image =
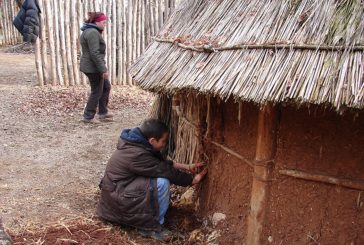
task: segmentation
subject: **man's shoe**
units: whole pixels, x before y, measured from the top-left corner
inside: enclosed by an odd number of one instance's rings
[[[172,238],[172,232],[166,229],[161,230],[163,231],[152,231],[142,230],[138,230],[139,234],[143,236],[143,237],[147,237],[155,239],[161,241],[167,242],[171,240]]]
[[[94,118],[90,119],[82,118],[81,121],[85,123],[94,124],[98,124],[101,122],[99,121]]]

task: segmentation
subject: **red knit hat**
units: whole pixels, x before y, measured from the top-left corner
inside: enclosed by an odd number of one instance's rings
[[[108,19],[106,15],[103,14],[101,15],[96,18],[95,18],[94,22],[97,23],[95,22],[100,22]]]

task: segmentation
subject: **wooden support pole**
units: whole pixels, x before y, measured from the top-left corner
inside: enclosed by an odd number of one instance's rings
[[[248,219],[248,229],[246,241],[246,244],[253,245],[262,244],[261,235],[270,193],[270,184],[273,168],[273,160],[276,154],[277,128],[277,109],[271,104],[267,104],[259,111],[257,141],[255,161],[251,196],[250,211]]]
[[[309,173],[303,171],[295,170],[281,170],[278,172],[282,175],[288,176],[305,180],[314,181],[323,183],[336,185],[353,189],[364,191],[364,181],[362,180],[355,180],[342,178],[338,178],[321,174]]]

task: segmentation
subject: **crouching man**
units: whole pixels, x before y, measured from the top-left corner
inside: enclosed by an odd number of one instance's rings
[[[170,184],[185,186],[193,185],[199,183],[203,178],[207,172],[206,168],[198,174],[193,175],[198,168],[204,165],[200,163],[190,165],[175,162],[163,159],[160,151],[166,146],[169,134],[167,126],[159,120],[153,119],[149,119],[143,122],[141,126],[131,129],[126,129],[122,131],[116,150],[111,157],[106,167],[105,173],[100,185],[101,191],[101,195],[97,210],[97,214],[102,218],[109,221],[134,227],[138,229],[142,235],[165,241],[170,240],[171,236],[170,232],[162,227],[165,215],[169,206],[170,196]]]

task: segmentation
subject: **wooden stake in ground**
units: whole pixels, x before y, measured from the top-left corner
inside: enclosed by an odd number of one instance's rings
[[[140,35],[141,29],[141,8],[142,2],[143,1],[139,0],[137,2],[137,12],[136,19],[137,17],[136,24],[136,58],[140,56],[141,52],[141,33]]]
[[[116,1],[112,1],[112,23],[111,30],[112,28],[111,37],[111,49],[112,55],[111,59],[112,65],[112,80],[113,84],[118,84],[116,75],[117,71],[117,44],[116,40],[117,36],[117,8],[116,10],[117,3]]]
[[[128,69],[132,61],[132,22],[133,18],[132,11],[133,11],[132,0],[130,0],[128,1],[127,14],[128,15],[126,27],[127,27],[127,68]],[[127,82],[130,86],[132,84],[132,80],[129,74],[127,72]]]
[[[59,14],[53,14],[53,21],[55,29],[55,36],[56,60],[57,80],[58,80],[60,85],[63,86],[64,86],[64,81],[62,71],[62,66],[61,47],[60,38],[60,29]],[[53,1],[53,7],[54,13],[59,13],[59,10],[58,1]]]
[[[164,23],[166,22],[169,16],[170,12],[169,8],[169,4],[170,0],[164,0]]]
[[[44,13],[43,0],[38,0],[38,3],[42,13],[40,15],[40,31],[41,29],[40,36],[41,50],[42,62],[43,74],[43,78],[44,84],[48,84],[49,83],[48,66],[47,46],[46,24],[45,21]]]
[[[60,21],[59,20],[60,25],[60,36],[61,52],[63,67],[64,83],[67,87],[69,85],[69,81],[70,81],[67,62],[66,42],[65,29],[64,12],[65,8],[65,4],[64,0],[59,0],[58,3],[60,15],[59,13]]]
[[[78,3],[78,27],[81,27],[83,24],[85,16],[86,16],[85,11],[86,5],[88,1],[87,0],[84,4],[82,1],[77,1]],[[86,76],[81,72],[79,72],[80,76],[80,83],[83,85],[87,84],[86,83]],[[78,38],[78,44],[77,42],[78,47],[78,51],[80,54],[80,58],[81,56],[82,51],[79,36]],[[80,31],[79,29],[78,31]]]
[[[72,61],[74,80],[76,85],[80,85],[80,80],[79,67],[77,58],[78,54],[78,37],[80,36],[80,32],[78,26],[78,20],[77,16],[75,12],[73,12],[71,20],[72,31],[71,34],[71,43],[72,57]],[[76,9],[77,7],[77,0],[71,0],[71,9]]]
[[[122,84],[123,80],[122,79],[123,70],[122,63],[122,46],[123,34],[122,27],[123,29],[122,20],[122,0],[118,0],[117,3],[117,33],[118,31],[117,40],[117,67],[118,73],[117,84]]]
[[[163,2],[162,0],[158,0],[158,27],[160,28],[158,28],[159,30],[162,26],[164,21],[162,20],[164,19],[163,16]]]
[[[131,63],[136,60],[136,53],[137,51],[136,46],[137,42],[136,40],[137,36],[136,31],[137,33],[137,12],[138,0],[132,0],[132,20],[132,61]]]
[[[39,86],[43,86],[44,85],[43,70],[41,56],[41,49],[40,40],[38,37],[35,44],[35,59],[37,74],[38,78],[38,82]]]
[[[50,79],[52,83],[53,86],[57,85],[57,78],[56,63],[54,37],[53,21],[52,14],[51,2],[49,1],[44,1],[45,16],[47,17],[47,22],[48,40],[50,49],[51,67],[51,75]]]
[[[112,15],[112,8],[113,2],[111,1],[107,1],[107,6],[106,15],[109,16],[109,23],[106,28],[107,29],[105,38],[106,46],[106,57],[105,57],[108,69],[110,82],[113,84],[114,82],[112,76],[113,72],[112,61],[112,55],[113,57],[112,50],[112,40],[111,42],[112,36],[112,18],[110,21],[110,17],[113,18],[111,15]]]
[[[126,24],[127,22],[127,18],[125,2],[124,0],[121,1],[122,5],[121,4],[122,8],[122,62],[121,64],[123,72],[122,75],[122,84],[125,85],[127,84],[127,69],[126,71],[127,63],[127,28]]]
[[[248,232],[246,240],[246,244],[257,245],[263,243],[261,235],[270,193],[270,182],[272,177],[273,165],[273,158],[275,157],[277,136],[276,132],[277,130],[277,109],[271,104],[267,104],[261,109],[259,113],[257,137],[257,141],[255,161],[253,179],[250,208],[250,213],[248,219]]]
[[[73,86],[74,84],[75,86],[75,81],[73,69],[72,60],[72,52],[71,39],[70,30],[71,32],[70,25],[70,0],[66,0],[65,3],[65,11],[64,9],[65,15],[65,31],[66,47],[67,65],[69,77],[69,85]]]
[[[146,5],[145,1],[142,0],[141,3],[141,35],[141,53],[143,53],[145,49],[146,43],[146,39],[145,41],[146,36],[145,27],[146,16],[145,9],[146,9]]]

